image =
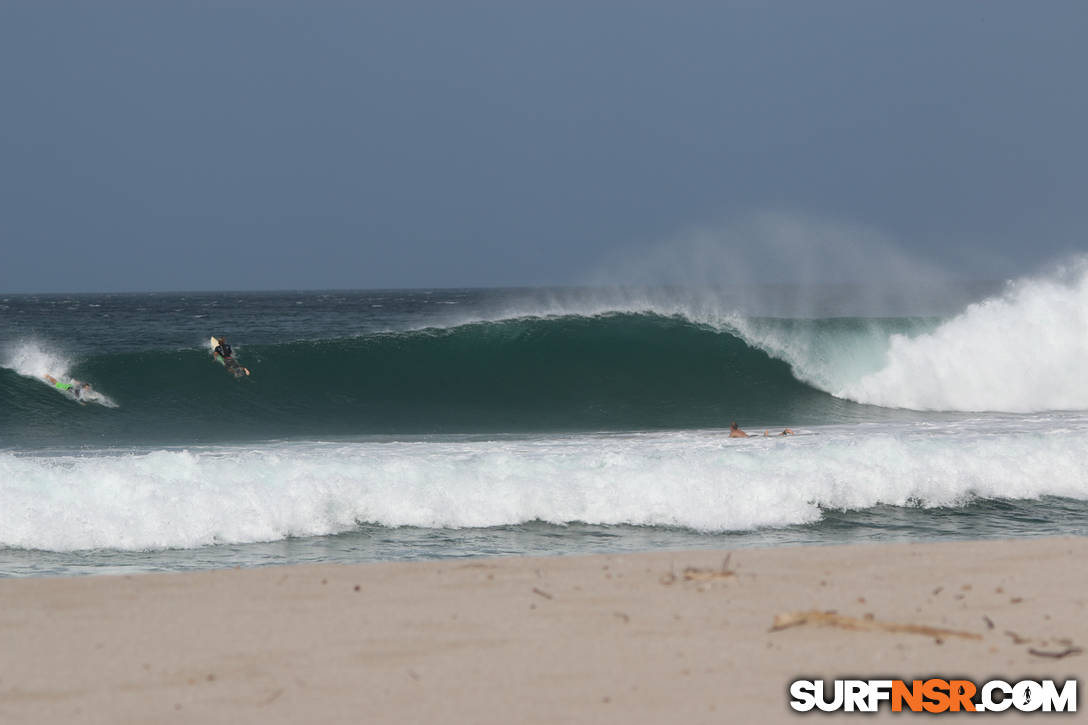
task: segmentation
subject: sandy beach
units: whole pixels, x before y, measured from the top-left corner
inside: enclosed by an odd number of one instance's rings
[[[0,580],[0,720],[6,723],[221,723],[389,722],[547,723],[557,722],[692,723],[796,721],[807,716],[790,711],[788,688],[793,679],[956,676],[973,680],[1068,679],[1084,673],[1088,658],[1088,580],[1082,574],[1088,538],[669,552],[606,556],[450,560],[344,566],[323,565],[126,576]]]

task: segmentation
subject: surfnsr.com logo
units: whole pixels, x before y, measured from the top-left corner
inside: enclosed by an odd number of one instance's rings
[[[799,712],[820,711],[877,712],[886,702],[894,713],[904,711],[934,713],[957,712],[1003,712],[1011,709],[1023,712],[1077,712],[1077,680],[1067,680],[1060,687],[1052,680],[1024,680],[1014,683],[994,679],[980,685],[967,680],[931,678],[926,680],[871,680],[849,679],[826,682],[822,680],[797,680],[790,684],[790,707]]]

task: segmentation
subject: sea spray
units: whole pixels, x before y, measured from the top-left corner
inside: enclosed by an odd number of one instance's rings
[[[9,343],[3,351],[0,366],[10,369],[24,376],[40,380],[47,374],[59,378],[66,377],[72,363],[70,358],[51,345],[36,339],[29,339],[13,343]]]
[[[90,381],[84,380],[76,380],[69,372],[73,363],[69,357],[36,340],[30,340],[9,345],[0,367],[6,368],[34,381],[51,385],[50,378],[66,386],[77,386]],[[109,408],[119,407],[115,401],[92,385],[90,388],[66,387],[56,389],[73,402],[97,404]]]

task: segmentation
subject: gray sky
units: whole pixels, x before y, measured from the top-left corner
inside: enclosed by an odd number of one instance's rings
[[[0,3],[0,292],[413,287],[584,283],[635,259],[667,259],[669,247],[694,234],[725,252],[764,258],[749,265],[768,279],[790,244],[748,244],[739,230],[770,213],[788,217],[794,243],[817,245],[827,229],[868,230],[912,257],[967,277],[1013,276],[1063,253],[1085,249],[1088,223],[1088,42],[1088,3],[1078,2],[564,2],[456,1],[53,2],[10,0]],[[806,218],[818,232],[806,242]]]

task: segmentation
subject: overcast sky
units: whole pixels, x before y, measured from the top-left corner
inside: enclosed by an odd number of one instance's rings
[[[0,292],[432,287],[579,284],[638,260],[665,260],[695,237],[727,254],[766,257],[750,266],[772,280],[778,256],[801,244],[817,250],[828,229],[878,238],[910,257],[966,277],[1010,276],[1086,246],[1088,222],[1088,2],[752,2],[458,1],[57,2],[5,0],[0,10]],[[768,225],[751,220],[789,219],[789,243],[766,239]]]

